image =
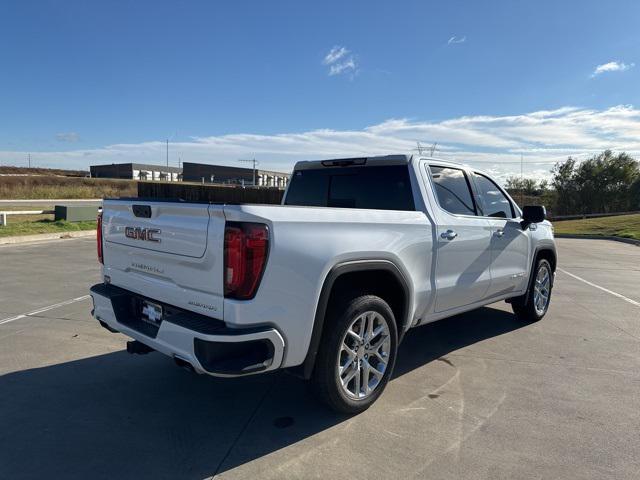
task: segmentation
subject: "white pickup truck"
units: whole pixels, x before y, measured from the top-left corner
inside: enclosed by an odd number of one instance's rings
[[[281,205],[229,205],[136,199],[105,200],[98,224],[98,251],[104,282],[92,287],[93,315],[105,328],[133,337],[127,349],[134,354],[156,350],[174,358],[179,365],[205,375],[240,376],[286,368],[312,381],[321,398],[338,411],[356,413],[368,408],[380,395],[391,377],[399,344],[408,329],[501,300],[510,302],[516,315],[526,321],[540,320],[548,309],[556,264],[556,252],[551,224],[545,220],[544,207],[520,207],[489,175],[468,166],[419,156],[396,155],[379,157],[298,162]]]

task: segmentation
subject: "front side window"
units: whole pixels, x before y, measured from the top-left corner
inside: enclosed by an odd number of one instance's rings
[[[477,189],[483,216],[502,218],[514,218],[514,213],[511,203],[494,182],[483,175],[474,172],[473,177]]]
[[[476,215],[475,206],[473,200],[469,183],[463,170],[455,168],[435,166],[430,166],[431,174],[435,190],[440,206],[445,210],[453,214],[470,215]]]

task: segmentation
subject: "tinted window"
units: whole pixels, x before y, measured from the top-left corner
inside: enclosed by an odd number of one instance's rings
[[[469,184],[464,171],[459,169],[446,167],[430,166],[433,182],[440,206],[447,211],[454,214],[475,215],[476,213]]]
[[[312,206],[322,206],[367,209],[402,210],[415,210],[409,178],[408,168],[405,164],[391,166],[361,167],[326,167],[321,169],[305,170],[300,170],[293,173],[285,201],[285,205]]]
[[[510,202],[494,182],[481,174],[473,173],[474,179],[480,200],[483,216],[506,218],[513,218],[513,210]]]
[[[328,189],[328,178],[317,170],[303,170],[293,172],[287,192],[285,202],[286,205],[312,206],[326,206]]]

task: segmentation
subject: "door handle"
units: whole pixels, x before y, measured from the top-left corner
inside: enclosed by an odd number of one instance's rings
[[[447,230],[446,232],[441,233],[441,237],[442,239],[451,240],[455,239],[458,235],[455,231],[451,230]]]
[[[505,233],[503,229],[498,229],[497,231],[496,229],[495,235],[498,237],[502,237],[504,234]]]

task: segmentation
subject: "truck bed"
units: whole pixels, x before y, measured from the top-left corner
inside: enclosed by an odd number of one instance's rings
[[[315,311],[322,284],[331,267],[342,258],[353,258],[355,251],[359,259],[385,258],[407,266],[406,277],[416,282],[415,288],[421,291],[429,290],[430,257],[423,254],[432,249],[432,230],[428,227],[429,221],[424,212],[273,205],[220,205],[196,203],[123,200],[105,200],[103,215],[104,247],[104,274],[112,285],[182,309],[223,321],[228,325],[239,328],[260,325],[279,325],[284,337],[290,337],[286,353],[286,359],[299,363],[304,359],[310,338]],[[224,235],[226,222],[253,222],[267,225],[269,229],[269,251],[265,269],[255,299],[237,300],[224,297]],[[151,216],[147,218],[133,213],[137,205],[150,207]],[[399,257],[422,257],[423,263],[399,261]],[[151,232],[156,241],[140,238]]]

